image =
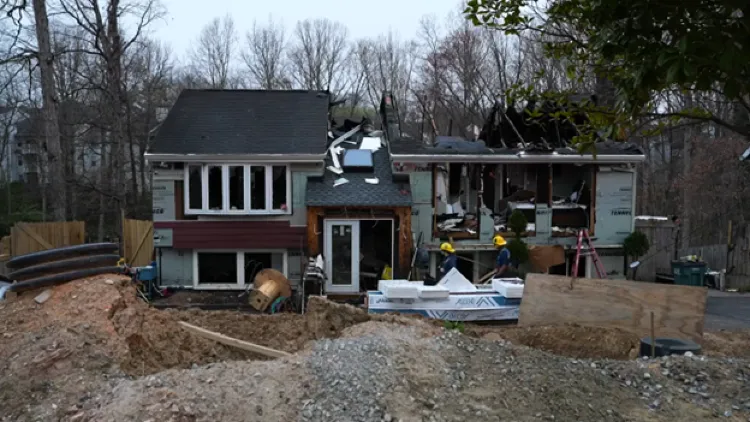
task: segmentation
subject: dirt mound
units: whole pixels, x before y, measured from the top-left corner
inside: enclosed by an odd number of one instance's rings
[[[181,329],[171,315],[150,308],[135,296],[135,291],[128,278],[110,275],[104,275],[76,281],[54,287],[50,299],[39,305],[33,299],[40,291],[27,292],[13,301],[0,302],[0,369],[3,375],[0,379],[0,402],[10,415],[22,410],[30,402],[37,403],[65,401],[66,397],[78,400],[107,377],[148,374],[174,367],[184,368],[219,360],[245,359],[251,355],[194,336]],[[59,409],[47,406],[39,409],[36,415],[43,419],[53,416]]]
[[[747,396],[747,361],[701,357],[622,361],[567,358],[502,342],[487,342],[451,333],[424,337],[415,326],[370,321],[344,330],[345,335],[361,331],[363,336],[318,340],[306,354],[267,362],[238,362],[213,364],[188,370],[174,370],[135,380],[120,380],[105,393],[99,407],[83,410],[82,420],[141,421],[145,420],[228,421],[298,420],[305,421],[455,421],[474,420],[561,421],[594,420],[625,422],[648,421],[710,421],[719,416],[728,421],[747,420],[749,415],[743,401]]]
[[[592,327],[585,327],[577,325],[526,327],[491,327],[475,326],[467,327],[465,333],[471,336],[493,341],[506,340],[516,344],[532,347],[551,353],[576,358],[589,358],[630,359],[637,357],[640,343],[638,336],[619,329]]]

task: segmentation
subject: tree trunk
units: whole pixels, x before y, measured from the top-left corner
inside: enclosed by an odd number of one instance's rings
[[[61,149],[58,108],[54,74],[54,57],[51,51],[51,44],[49,30],[49,24],[45,0],[33,0],[33,7],[34,11],[38,46],[38,60],[41,77],[41,86],[43,97],[43,111],[46,145],[46,153],[48,157],[50,191],[52,209],[55,221],[66,221],[65,167]]]

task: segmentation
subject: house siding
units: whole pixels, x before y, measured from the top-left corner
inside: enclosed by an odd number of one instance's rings
[[[177,249],[299,249],[304,247],[306,232],[304,227],[295,227],[290,225],[289,221],[190,221],[154,222],[154,230],[172,229],[172,248]]]

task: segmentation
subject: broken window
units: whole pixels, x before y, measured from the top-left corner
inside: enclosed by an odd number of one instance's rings
[[[558,164],[552,166],[552,210],[551,223],[552,237],[569,237],[576,236],[579,230],[584,228],[593,231],[592,210],[594,206],[594,199],[592,193],[594,179],[595,167],[590,165]]]
[[[266,166],[250,166],[251,178],[250,196],[251,202],[251,209],[256,210],[262,210],[266,209]]]
[[[244,201],[245,196],[244,175],[244,166],[229,166],[229,206],[230,210],[242,210],[245,208]]]
[[[203,284],[239,284],[237,268],[237,253],[233,252],[197,252],[197,259],[198,283]]]
[[[222,171],[222,167],[218,166],[209,166],[208,169],[208,208],[211,210],[221,210],[223,207],[223,194]]]
[[[494,232],[508,236],[511,232],[507,222],[514,211],[522,212],[528,221],[524,235],[532,235],[536,229],[536,202],[539,190],[543,198],[547,196],[545,190],[549,191],[548,178],[538,177],[540,173],[544,174],[545,169],[536,165],[506,164],[488,164],[485,168],[485,174],[489,173],[489,177],[485,175],[484,198],[491,198],[491,202],[487,202],[486,206],[490,211],[494,227]],[[545,181],[546,185],[542,186],[541,180]]]
[[[202,171],[202,166],[198,165],[190,165],[188,168],[188,181],[189,209],[198,210],[203,209]]]
[[[286,166],[272,166],[272,209],[277,210],[286,210],[287,206],[286,204],[287,198],[287,171]]]
[[[479,210],[481,203],[481,166],[472,164],[452,163],[445,165],[439,165],[435,167],[435,206],[436,210],[435,227],[438,237],[473,238],[478,237],[479,227]]]

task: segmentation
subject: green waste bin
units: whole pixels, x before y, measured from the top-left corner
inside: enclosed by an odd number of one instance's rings
[[[672,271],[674,279],[674,284],[680,285],[697,286],[704,286],[704,280],[707,269],[706,263],[700,262],[695,262],[673,261],[672,264]]]

